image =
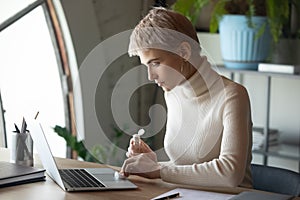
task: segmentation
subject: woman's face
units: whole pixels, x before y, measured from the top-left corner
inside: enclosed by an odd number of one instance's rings
[[[164,91],[169,91],[171,90],[178,85],[185,79],[184,76],[180,73],[182,62],[183,64],[183,59],[179,56],[170,52],[162,50],[156,49],[147,49],[147,50],[139,52],[139,56],[142,64],[143,64],[147,67],[148,73],[148,79],[155,82],[158,86],[162,87]]]

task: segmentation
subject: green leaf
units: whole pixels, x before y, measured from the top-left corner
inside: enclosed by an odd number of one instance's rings
[[[254,23],[253,25],[252,17],[255,16],[256,11],[254,10],[256,10],[255,7],[253,0],[247,0],[249,7],[249,9],[246,13],[247,20],[247,24],[249,28],[254,28]]]
[[[177,0],[171,7],[173,10],[182,14],[188,18],[192,23],[194,25],[196,24],[202,8],[210,2],[209,0]]]
[[[274,42],[277,43],[283,32],[283,28],[287,29],[286,33],[291,35],[290,21],[291,9],[292,4],[299,14],[300,10],[300,0],[265,0],[266,12],[271,33]],[[189,18],[194,25],[195,25],[203,7],[210,3],[210,1],[204,0],[178,0],[173,4],[172,9],[184,15]],[[219,23],[223,15],[229,12],[224,8],[229,8],[226,6],[234,6],[235,10],[241,9],[240,4],[241,3],[245,5],[243,1],[239,0],[219,0],[214,6],[210,21],[210,32],[216,32],[218,29]],[[252,16],[255,16],[257,11],[256,4],[259,1],[253,0],[246,0],[250,8],[244,13],[240,13],[246,15],[247,19],[247,23],[250,28],[255,28],[252,20]],[[297,34],[299,38],[300,27],[296,34]]]
[[[210,22],[210,32],[214,33],[217,32],[219,25],[220,20],[221,20],[223,15],[228,13],[227,12],[225,9],[225,4],[229,1],[227,0],[219,0],[216,4],[213,10]]]
[[[77,152],[78,156],[87,161],[102,163],[106,163],[108,161],[108,157],[112,157],[116,155],[117,146],[116,145],[108,146],[95,145],[92,149],[92,153],[89,152],[86,148],[83,141],[78,141],[76,136],[72,135],[67,129],[59,126],[55,126],[53,129],[58,135],[64,138],[68,147]],[[115,134],[113,141],[114,145],[119,143],[119,139],[124,135],[123,131],[117,128],[113,127]]]
[[[99,160],[104,163],[108,162],[107,161],[107,157],[106,150],[103,146],[99,145],[94,145],[96,146],[93,146],[92,150],[92,154]]]
[[[266,0],[267,6],[267,10],[268,22],[270,26],[270,30],[274,41],[276,43],[278,42],[280,37],[282,34],[282,30],[284,25],[288,23],[289,19],[289,11],[290,13],[289,1],[272,0],[268,0],[267,2]]]
[[[265,22],[264,24],[261,25],[263,26],[260,26],[255,36],[255,39],[257,39],[262,36],[266,28],[266,24],[267,25]]]

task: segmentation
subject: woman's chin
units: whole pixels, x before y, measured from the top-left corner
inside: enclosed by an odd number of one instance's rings
[[[168,88],[164,86],[161,86],[162,89],[167,92],[171,90],[171,89]]]

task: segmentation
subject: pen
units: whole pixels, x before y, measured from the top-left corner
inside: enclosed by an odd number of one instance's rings
[[[25,133],[27,128],[27,125],[25,120],[23,116],[22,126],[21,129],[21,133]]]
[[[179,197],[180,195],[180,193],[178,192],[176,193],[165,196],[157,198],[153,199],[155,200],[166,200]]]
[[[35,116],[34,119],[36,120],[39,114],[39,111],[38,111]]]
[[[20,131],[17,126],[18,125],[14,124],[16,130],[13,132],[20,133]]]

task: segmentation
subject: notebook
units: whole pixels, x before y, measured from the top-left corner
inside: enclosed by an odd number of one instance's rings
[[[138,187],[127,179],[123,179],[115,178],[115,170],[108,168],[86,168],[64,169],[58,169],[57,165],[52,154],[44,133],[43,129],[40,123],[35,120],[27,121],[28,126],[28,130],[30,131],[36,149],[42,162],[43,166],[46,170],[46,173],[64,190],[69,192],[74,191],[106,190],[134,189]]]
[[[29,183],[39,181],[45,180],[44,169],[42,169],[26,166],[19,165],[12,163],[0,161],[0,187],[12,186],[25,183]]]

